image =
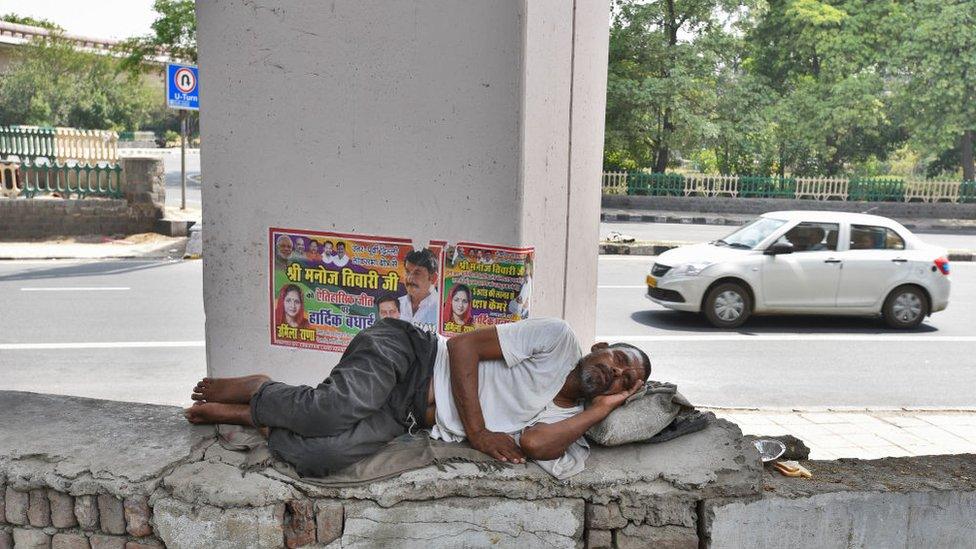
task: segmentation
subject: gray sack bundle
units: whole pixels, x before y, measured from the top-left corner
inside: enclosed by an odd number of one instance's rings
[[[586,437],[593,442],[603,446],[616,446],[633,442],[649,440],[664,429],[681,413],[693,410],[693,406],[678,392],[675,384],[648,381],[643,388],[626,400],[624,404],[612,412],[602,421],[591,427],[586,433]]]

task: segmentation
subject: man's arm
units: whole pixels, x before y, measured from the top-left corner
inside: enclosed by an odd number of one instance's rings
[[[472,447],[502,461],[524,463],[525,455],[509,434],[487,431],[478,394],[478,369],[480,361],[502,359],[503,356],[495,326],[477,330],[453,337],[448,342],[451,387],[455,403],[467,437]]]
[[[591,427],[605,418],[643,385],[643,381],[639,380],[630,388],[615,394],[598,396],[593,399],[589,408],[574,416],[551,424],[539,423],[524,430],[520,439],[521,447],[527,457],[536,460],[547,460],[558,459],[565,453],[567,448],[582,436]]]

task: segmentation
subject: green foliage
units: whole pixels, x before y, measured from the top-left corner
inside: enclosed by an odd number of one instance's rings
[[[13,13],[9,13],[4,15],[0,15],[0,20],[11,23],[38,27],[56,31],[64,31],[64,29],[58,25],[48,20],[36,18],[28,16],[21,16]]]
[[[906,29],[906,39],[899,60],[904,68],[905,78],[899,80],[897,90],[912,137],[913,144],[926,153],[935,157],[936,173],[953,170],[961,161],[960,146],[965,131],[976,131],[976,36],[971,31],[976,21],[976,3],[958,1],[914,0],[908,5],[913,17]],[[968,179],[972,179],[973,167],[971,161],[962,167]]]
[[[126,55],[125,66],[131,70],[137,70],[149,59],[162,55],[177,61],[196,63],[197,55],[195,5],[194,0],[155,0],[153,6],[158,16],[151,26],[153,33],[145,36],[132,38],[123,42],[120,48]]]
[[[969,32],[976,20],[976,2],[925,0],[617,0],[610,34],[605,165],[661,171],[662,150],[671,167],[675,156],[686,156],[699,170],[758,175],[859,175],[950,173],[962,166],[965,177],[972,179],[976,118],[976,34]]]
[[[35,40],[19,49],[17,56],[4,78],[0,79],[0,125],[17,124],[76,127],[90,129],[135,130],[147,119],[152,108],[159,100],[158,94],[139,77],[119,70],[119,62],[112,57],[75,50],[72,44],[58,37]]]

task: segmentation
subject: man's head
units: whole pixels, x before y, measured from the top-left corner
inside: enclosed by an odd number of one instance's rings
[[[405,282],[407,294],[414,300],[422,300],[429,295],[431,286],[436,282],[437,270],[434,254],[428,249],[410,251],[405,258]]]
[[[330,241],[325,241],[323,245],[323,253],[326,255],[332,255],[333,251],[333,243]]]
[[[283,259],[289,259],[293,252],[293,243],[290,237],[286,235],[280,235],[276,240],[276,248],[278,256]]]
[[[575,371],[579,378],[580,386],[584,397],[589,399],[602,394],[613,394],[629,389],[638,381],[647,381],[651,372],[651,363],[646,353],[635,346],[625,343],[608,344],[604,342],[593,344],[590,353],[580,359]]]
[[[400,317],[399,301],[393,294],[383,294],[376,301],[379,318],[392,318],[399,319]]]
[[[344,242],[338,242],[337,247],[337,255],[342,256],[346,254],[346,246]]]

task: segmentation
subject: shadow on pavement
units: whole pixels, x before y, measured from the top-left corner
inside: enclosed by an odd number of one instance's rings
[[[872,317],[793,315],[789,316],[781,315],[757,316],[750,319],[738,329],[728,330],[712,327],[699,314],[670,310],[650,310],[631,313],[631,319],[643,325],[659,329],[673,331],[719,334],[740,334],[744,335],[757,334],[802,333],[815,334],[819,333],[830,334],[838,333],[849,334],[875,334],[884,333],[897,334],[930,333],[937,332],[938,328],[925,323],[913,330],[897,330],[888,328],[880,318]]]
[[[180,262],[172,260],[94,260],[90,262],[68,264],[49,267],[45,266],[31,267],[16,273],[0,275],[0,281],[13,281],[36,280],[69,277],[99,276],[134,272],[161,267]]]

